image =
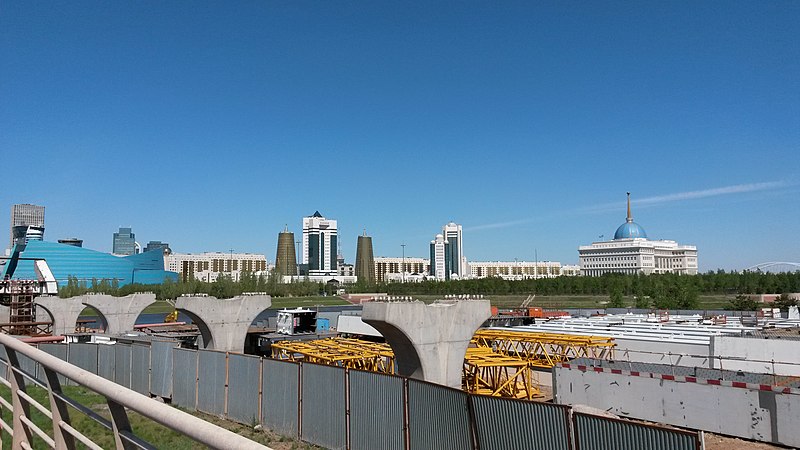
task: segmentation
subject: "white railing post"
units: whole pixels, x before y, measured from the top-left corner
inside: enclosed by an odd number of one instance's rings
[[[20,418],[24,415],[27,419],[31,418],[30,411],[30,407],[27,402],[22,399],[19,394],[20,391],[25,392],[25,378],[16,370],[21,370],[19,360],[15,351],[6,347],[7,358],[9,366],[9,380],[11,384],[12,406],[12,427],[13,431],[12,442],[12,449],[22,448],[23,444],[31,447],[32,432],[23,422]]]
[[[66,403],[58,397],[62,392],[60,383],[57,373],[42,365],[40,369],[44,370],[48,386],[48,393],[50,404],[50,409],[52,416],[52,427],[56,450],[74,450],[75,446],[74,437],[63,429],[60,423],[70,424],[69,414]]]

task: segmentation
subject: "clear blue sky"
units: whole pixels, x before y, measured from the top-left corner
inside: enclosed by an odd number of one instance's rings
[[[318,211],[339,221],[341,248],[347,260],[354,259],[356,237],[364,227],[374,240],[376,255],[399,256],[404,241],[407,255],[427,256],[429,240],[451,219],[464,225],[464,250],[470,260],[538,259],[577,263],[577,246],[611,235],[625,217],[625,191],[633,192],[635,218],[651,236],[699,246],[701,270],[741,268],[764,261],[800,259],[800,2],[521,2],[83,2],[0,2],[0,144],[4,182],[0,188],[0,212],[17,202],[46,205],[46,238],[83,237],[86,247],[109,251],[117,226],[132,226],[138,241],[163,240],[179,252],[244,250],[274,257],[277,234],[285,225],[299,234],[302,217]]]

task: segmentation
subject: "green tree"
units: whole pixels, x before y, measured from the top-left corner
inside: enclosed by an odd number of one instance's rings
[[[798,304],[797,299],[793,298],[787,293],[783,293],[778,297],[777,297],[774,303],[774,306],[783,310],[787,310],[791,306],[797,306]]]
[[[747,294],[738,294],[735,299],[730,302],[726,309],[730,310],[739,311],[756,311],[759,307],[759,302],[753,299]]]
[[[607,305],[608,308],[624,308],[625,306],[623,294],[621,288],[614,288],[611,293],[609,301]]]

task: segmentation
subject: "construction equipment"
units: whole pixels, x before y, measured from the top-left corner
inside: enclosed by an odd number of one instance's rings
[[[540,395],[537,378],[529,363],[519,358],[504,355],[494,352],[490,348],[482,347],[473,347],[467,349],[465,357],[462,381],[462,387],[465,391],[470,393],[508,398],[523,399],[530,400]]]
[[[481,329],[476,332],[472,340],[473,345],[477,347],[489,348],[501,354],[518,357],[536,367],[549,369],[558,363],[566,362],[572,359],[582,357],[613,360],[613,349],[615,345],[612,337],[570,335],[554,333],[527,332],[492,329]]]

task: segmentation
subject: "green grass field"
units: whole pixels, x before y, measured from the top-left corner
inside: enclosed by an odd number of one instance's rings
[[[529,306],[536,306],[553,309],[570,308],[604,308],[609,299],[609,296],[573,295],[566,295],[562,296],[536,296]],[[699,295],[699,309],[723,309],[736,296],[732,295]],[[512,295],[498,296],[484,296],[490,301],[492,305],[501,308],[510,308],[519,307],[527,297],[526,295]],[[430,295],[412,296],[424,302],[429,303],[443,297]],[[625,297],[624,301],[627,306],[633,307],[634,303],[633,297]]]
[[[174,450],[202,449],[206,448],[187,437],[160,425],[132,411],[128,411],[129,420],[134,431],[139,437],[159,448]],[[192,411],[185,411],[191,414],[260,443],[276,449],[313,449],[318,447],[290,438],[281,436],[268,430],[257,431],[251,426],[240,424],[213,416]],[[103,448],[115,448],[113,433],[101,425],[71,407],[68,407],[71,425]],[[63,391],[67,396],[76,400],[101,416],[110,420],[110,414],[105,398],[83,387],[77,386],[64,386]],[[52,426],[50,420],[31,406],[33,422],[52,438]],[[27,393],[49,409],[49,401],[45,390],[37,387],[27,386]],[[49,448],[43,440],[34,434],[33,449],[45,449]],[[10,390],[4,386],[0,386],[0,396],[11,402]],[[8,433],[3,433],[2,448],[11,448],[11,439]],[[10,424],[10,418],[6,411],[5,418]],[[80,443],[76,448],[84,448]]]

